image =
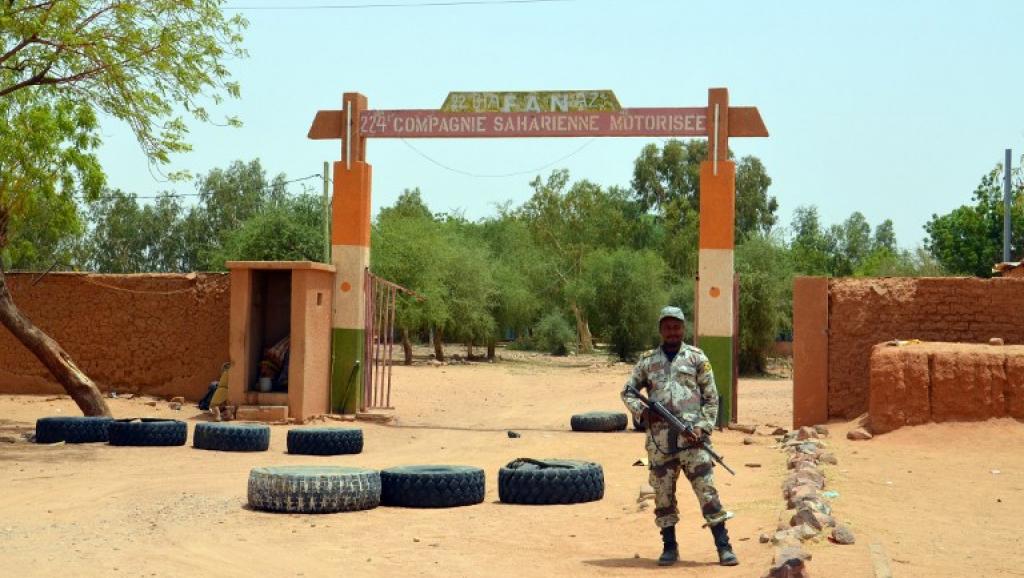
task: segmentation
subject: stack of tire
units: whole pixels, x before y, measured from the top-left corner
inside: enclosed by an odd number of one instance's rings
[[[381,474],[375,470],[351,467],[302,465],[252,468],[248,483],[248,501],[251,508],[264,511],[294,513],[329,513],[364,510],[376,507],[381,503]],[[362,430],[354,428],[294,428],[287,432],[287,453],[299,455],[327,456],[362,453],[364,440]]]

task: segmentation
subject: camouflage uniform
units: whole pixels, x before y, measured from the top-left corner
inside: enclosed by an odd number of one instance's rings
[[[659,401],[670,411],[682,420],[709,433],[718,419],[719,400],[710,362],[700,349],[682,343],[678,353],[671,362],[660,347],[644,354],[635,367],[627,384],[639,390],[646,387],[648,397],[653,401]],[[663,528],[674,526],[679,520],[676,496],[676,484],[681,470],[684,473],[697,497],[708,526],[716,526],[731,516],[723,509],[713,482],[713,463],[707,451],[690,446],[686,439],[677,435],[662,421],[654,420],[648,424],[646,448],[648,453],[651,485],[655,491],[655,506],[656,526]],[[645,408],[639,399],[627,392],[625,386],[620,396],[638,423]]]

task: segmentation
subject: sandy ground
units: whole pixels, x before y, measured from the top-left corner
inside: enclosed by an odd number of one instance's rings
[[[212,452],[190,448],[118,448],[101,444],[49,447],[20,442],[0,444],[0,575],[23,576],[187,576],[201,573],[226,576],[400,576],[645,575],[758,577],[768,568],[774,548],[758,543],[758,535],[776,527],[782,505],[779,487],[785,472],[784,457],[766,436],[745,447],[740,432],[717,432],[716,445],[739,475],[717,471],[718,485],[726,506],[738,514],[729,526],[742,566],[722,569],[689,488],[680,489],[682,516],[679,533],[683,562],[669,570],[653,565],[661,546],[650,508],[641,509],[636,497],[648,471],[631,465],[642,453],[642,434],[631,432],[591,434],[569,432],[569,415],[584,411],[621,409],[617,392],[630,367],[585,357],[554,359],[509,352],[500,364],[397,367],[392,401],[398,418],[391,426],[359,422],[367,438],[363,454],[320,458],[285,454],[285,426],[274,426],[270,451],[254,455]],[[946,424],[901,430],[869,442],[841,440],[848,424],[833,424],[833,446],[840,463],[828,471],[831,488],[841,492],[834,505],[838,518],[850,524],[859,538],[856,545],[811,544],[813,576],[873,577],[870,545],[879,544],[896,576],[1023,576],[1019,521],[1024,510],[1021,490],[1024,455],[1019,449],[1024,426],[1012,420],[979,424]],[[476,465],[487,469],[487,495],[483,505],[441,510],[381,508],[363,512],[317,515],[267,514],[246,509],[246,479],[252,466],[313,463],[374,467],[424,463]],[[536,507],[505,505],[497,502],[497,468],[517,457],[563,457],[599,461],[604,467],[607,491],[602,501],[581,505]],[[788,423],[792,385],[787,379],[741,380],[740,421]],[[33,428],[36,417],[77,414],[72,401],[43,396],[2,396],[0,402],[0,435],[13,436]],[[117,417],[152,416],[204,419],[198,410],[171,411],[163,401],[152,407],[143,400],[113,399],[110,404]],[[507,438],[507,428],[523,433],[520,439]]]

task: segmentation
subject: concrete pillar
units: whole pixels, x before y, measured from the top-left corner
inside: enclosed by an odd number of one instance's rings
[[[365,139],[359,135],[359,115],[366,107],[366,98],[356,93],[345,93],[344,98],[344,139],[342,145],[342,160],[333,164],[332,233],[332,263],[336,270],[333,299],[331,397],[332,411],[350,414],[360,410],[364,369],[361,365],[365,348],[365,291],[364,280],[370,257],[370,235],[372,167],[365,162]]]
[[[828,365],[829,349],[828,343],[829,309],[829,279],[825,277],[795,277],[793,289],[793,428],[827,423],[828,419]]]

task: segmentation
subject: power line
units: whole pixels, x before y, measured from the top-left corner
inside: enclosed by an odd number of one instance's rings
[[[597,138],[591,138],[582,145],[568,154],[541,166],[532,169],[507,173],[497,174],[475,173],[452,167],[441,162],[431,157],[413,145],[405,139],[399,139],[408,147],[426,160],[439,167],[452,172],[466,176],[477,178],[502,178],[534,174],[575,156],[594,142]]]
[[[345,4],[293,5],[239,6],[224,6],[222,10],[249,11],[269,10],[284,11],[339,10],[424,8],[447,7],[536,4],[575,2],[577,0],[449,0],[406,3],[379,3]]]
[[[173,198],[198,197],[205,193],[184,193],[166,192],[158,195],[135,195],[131,197],[137,200],[148,199]],[[261,191],[275,189],[286,185],[309,180],[314,178],[323,179],[323,175],[317,173],[308,176],[269,184],[260,188]],[[101,195],[94,200],[112,199],[116,198],[114,195]],[[78,200],[86,200],[82,195],[74,195]]]

